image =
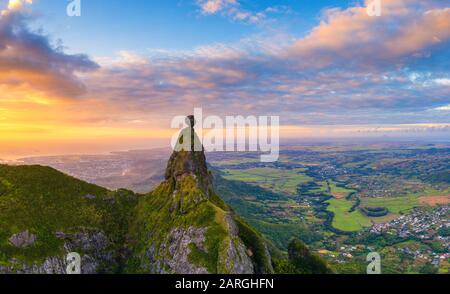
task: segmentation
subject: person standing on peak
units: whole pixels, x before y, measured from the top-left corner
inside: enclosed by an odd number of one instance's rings
[[[202,143],[200,139],[196,133],[194,128],[196,123],[195,119],[196,118],[192,115],[187,116],[185,121],[188,127],[185,128],[181,131],[177,141],[177,143],[174,149],[175,152],[179,152],[183,151],[190,152],[203,152],[204,150]]]

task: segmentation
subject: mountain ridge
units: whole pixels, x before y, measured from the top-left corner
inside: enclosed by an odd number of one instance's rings
[[[191,126],[181,133],[178,144],[168,162],[164,181],[154,190],[145,194],[136,194],[127,190],[110,191],[105,188],[90,184],[66,175],[51,168],[42,166],[14,166],[0,165],[0,265],[0,273],[31,273],[64,274],[67,266],[66,256],[70,251],[81,254],[81,273],[178,274],[262,274],[298,272],[309,272],[297,269],[272,248],[267,240],[233,211],[214,190],[213,177],[208,168],[203,148],[199,151],[195,151],[192,144],[186,144],[186,135],[195,142],[194,119],[190,117]],[[309,258],[310,253],[302,248],[301,254],[289,254],[296,257]],[[329,273],[325,265],[317,267],[321,273]],[[189,149],[178,148],[183,145]],[[272,252],[276,260],[272,260]]]

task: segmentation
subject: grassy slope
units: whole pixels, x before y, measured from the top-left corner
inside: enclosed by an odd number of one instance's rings
[[[174,192],[173,183],[169,181],[162,183],[156,190],[142,198],[137,207],[136,212],[136,218],[131,228],[131,235],[136,242],[134,250],[137,256],[144,256],[147,249],[152,245],[159,248],[162,243],[167,241],[166,239],[173,228],[208,227],[207,242],[208,255],[201,256],[197,255],[192,257],[196,259],[197,265],[204,266],[212,272],[217,272],[218,244],[226,237],[226,229],[222,222],[215,222],[222,218],[225,212],[214,205],[210,202],[204,200],[204,194],[195,187],[195,183],[192,177],[186,177],[183,181],[181,189],[172,198],[172,193]],[[139,266],[134,268],[129,266],[127,270],[131,272],[138,272],[142,270]],[[194,204],[194,198],[200,199],[203,198],[198,204]],[[153,232],[149,237],[146,232]]]
[[[55,256],[63,253],[62,241],[56,238],[55,232],[60,231],[67,233],[73,233],[88,230],[103,230],[118,247],[124,240],[129,215],[136,199],[133,193],[123,190],[115,193],[103,188],[73,178],[48,167],[36,166],[12,166],[0,165],[0,262],[6,263],[13,257],[28,263],[41,262],[48,256]],[[15,248],[9,244],[8,239],[14,234],[25,231],[26,229],[37,236],[37,241],[31,247],[24,249]],[[94,195],[97,199],[86,199],[86,194]],[[113,205],[110,199],[115,199]]]
[[[133,249],[137,256],[144,257],[147,250],[152,246],[159,248],[166,241],[173,228],[207,228],[205,244],[206,252],[191,245],[190,262],[198,266],[207,268],[209,273],[228,273],[224,267],[226,254],[230,238],[229,228],[225,219],[227,215],[232,213],[230,209],[214,192],[209,200],[203,191],[197,188],[195,179],[191,176],[185,176],[175,189],[173,180],[164,181],[156,190],[142,198],[136,210],[136,218],[131,230],[131,235],[136,242]],[[246,246],[254,251],[256,262],[259,267],[264,267],[268,260],[260,251],[263,241],[258,233],[236,218],[242,233],[245,228],[246,234],[240,236]],[[146,269],[139,264],[130,263],[127,269],[128,272],[141,272]],[[160,251],[156,257],[162,259],[167,252]],[[152,232],[151,236],[146,232]]]

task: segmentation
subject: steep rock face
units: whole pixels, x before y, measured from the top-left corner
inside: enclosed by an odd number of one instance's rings
[[[56,232],[56,237],[63,241],[64,253],[58,255],[45,257],[45,259],[41,262],[36,261],[31,264],[22,261],[16,258],[12,258],[8,265],[0,266],[0,273],[31,274],[66,274],[66,270],[68,265],[67,258],[67,254],[74,252],[80,253],[81,257],[81,274],[95,274],[104,272],[108,272],[106,265],[110,268],[119,266],[114,258],[114,253],[111,249],[111,244],[104,232],[99,232],[68,234],[61,232]]]
[[[136,221],[132,227],[132,240],[138,243],[133,246],[134,257],[137,262],[132,272],[193,274],[198,273],[233,273],[237,274],[254,273],[255,271],[251,257],[252,253],[247,248],[238,234],[238,229],[232,213],[226,205],[213,193],[209,198],[205,192],[198,188],[196,178],[192,175],[185,175],[175,182],[171,179],[163,183],[152,193],[144,197],[138,205]]]
[[[209,196],[213,189],[212,184],[213,186],[212,176],[207,167],[206,158],[203,147],[194,129],[195,121],[194,116],[188,116],[185,121],[190,125],[182,131],[178,139],[175,149],[170,158],[166,169],[165,176],[165,180],[174,180],[175,182],[179,182],[183,176],[191,175],[195,176],[198,188],[199,188]]]
[[[25,231],[20,233],[18,233],[13,235],[9,240],[10,243],[14,246],[18,248],[25,248],[30,246],[33,245],[36,240],[36,236],[34,234],[30,234],[28,230]]]
[[[137,207],[137,216],[131,230],[133,259],[127,266],[128,272],[193,274],[198,273],[225,273],[236,274],[269,273],[273,271],[266,244],[258,234],[235,216],[231,209],[222,201],[214,191],[212,183],[212,177],[207,168],[206,159],[204,151],[195,151],[192,144],[186,146],[192,146],[191,150],[179,149],[172,154],[166,170],[166,180],[153,192],[143,197]],[[190,130],[184,130],[177,143],[182,144],[186,142],[185,135],[191,136],[191,142],[198,140],[193,129],[194,121],[193,117],[188,117],[191,124]],[[242,233],[248,227],[246,239],[242,237]]]

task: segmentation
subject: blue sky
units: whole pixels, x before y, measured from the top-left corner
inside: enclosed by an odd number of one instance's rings
[[[165,138],[173,116],[190,114],[194,108],[202,108],[205,115],[278,115],[285,130],[284,135],[295,138],[339,136],[405,135],[449,137],[450,125],[450,2],[438,0],[381,0],[381,16],[371,16],[366,8],[378,0],[343,1],[193,0],[133,0],[82,0],[82,16],[69,18],[65,12],[68,0],[0,0],[0,118],[1,146],[16,150],[22,141],[43,140],[42,146],[51,146],[48,142],[52,140],[62,146],[61,140],[92,143],[98,141],[108,148],[127,137],[132,144],[123,149],[132,149],[151,138]]]
[[[42,13],[42,18],[34,25],[41,28],[53,37],[62,39],[69,52],[84,52],[93,55],[112,55],[116,51],[127,49],[143,53],[150,49],[188,50],[200,46],[213,43],[232,43],[253,34],[269,34],[268,30],[280,30],[297,36],[305,33],[317,24],[321,10],[331,7],[345,7],[354,1],[326,1],[290,0],[268,1],[240,1],[241,9],[255,14],[270,8],[278,8],[282,11],[278,13],[269,13],[266,20],[256,23],[234,20],[222,14],[204,15],[196,1],[180,0],[151,1],[147,0],[134,0],[129,3],[122,0],[82,0],[82,17],[68,17],[65,12],[67,1],[47,0],[38,0],[34,2],[35,10]]]

